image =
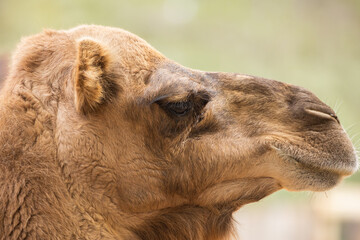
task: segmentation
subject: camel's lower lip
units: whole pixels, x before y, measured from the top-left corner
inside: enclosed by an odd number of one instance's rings
[[[300,157],[295,154],[287,153],[289,152],[285,151],[278,147],[272,146],[273,150],[274,148],[278,154],[283,160],[288,161],[292,161],[296,163],[300,164],[306,167],[314,169],[318,169],[320,171],[326,171],[334,173],[340,176],[347,176],[351,175],[357,171],[359,166],[358,164],[358,160],[356,155],[354,152],[354,160],[347,162],[349,163],[337,164],[324,164],[320,159],[318,164],[314,164],[315,161],[310,161],[304,157]]]

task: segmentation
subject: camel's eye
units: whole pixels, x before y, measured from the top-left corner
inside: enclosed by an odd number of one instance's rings
[[[183,116],[190,112],[190,111],[193,107],[193,103],[190,101],[180,101],[178,102],[168,102],[165,106],[167,110],[173,114],[177,115],[178,116]]]

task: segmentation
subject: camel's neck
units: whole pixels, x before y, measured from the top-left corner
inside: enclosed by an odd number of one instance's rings
[[[37,239],[59,238],[64,237],[69,239],[73,233],[69,230],[74,223],[72,207],[67,194],[66,188],[61,179],[56,161],[56,149],[54,144],[53,127],[53,117],[43,109],[41,103],[29,93],[25,92],[17,94],[13,94],[0,102],[0,123],[1,127],[0,138],[0,221],[0,239],[18,239],[27,237]]]
[[[10,96],[6,100],[0,99],[0,119],[1,131],[0,135],[1,153],[1,163],[13,165],[15,167],[23,167],[25,172],[20,172],[25,174],[27,169],[31,171],[39,170],[40,175],[42,170],[46,171],[54,166],[56,155],[56,150],[54,145],[53,130],[54,123],[53,116],[43,109],[42,104],[28,92],[22,92]],[[31,175],[37,175],[33,171]],[[14,167],[14,171],[19,170]]]
[[[217,208],[212,209],[189,205],[166,209],[160,211],[147,219],[144,223],[132,231],[141,239],[143,240],[166,239],[175,240],[183,239],[214,240],[235,239],[233,228],[232,210],[221,209]]]

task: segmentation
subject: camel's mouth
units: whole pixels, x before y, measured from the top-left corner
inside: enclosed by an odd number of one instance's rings
[[[278,156],[276,163],[269,168],[273,171],[268,174],[278,180],[282,187],[291,191],[301,191],[305,190],[316,191],[325,191],[332,188],[339,183],[341,179],[352,174],[357,171],[358,167],[357,157],[355,151],[351,153],[344,153],[343,156],[329,154],[328,152],[324,153],[318,152],[307,152],[303,149],[297,146],[283,146],[279,144],[271,146],[275,151],[276,156]]]
[[[315,171],[322,172],[326,171],[332,173],[341,177],[350,176],[358,170],[358,158],[354,149],[352,152],[345,152],[345,150],[342,154],[327,152],[308,152],[302,148],[291,146],[286,147],[281,144],[276,144],[271,147],[276,150],[277,154],[286,162],[300,164]]]

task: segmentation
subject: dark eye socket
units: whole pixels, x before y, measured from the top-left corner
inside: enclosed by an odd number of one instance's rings
[[[198,91],[200,92],[192,93],[190,94],[185,97],[182,98],[182,100],[177,100],[177,101],[166,95],[161,96],[153,100],[151,103],[155,103],[157,104],[164,110],[173,117],[181,117],[187,115],[191,112],[195,114],[194,116],[201,115],[201,111],[210,100],[210,95],[208,92],[204,91]]]
[[[165,106],[167,110],[174,114],[178,116],[183,116],[187,114],[193,107],[193,103],[190,101],[180,101],[178,102],[168,102]]]

